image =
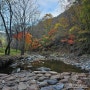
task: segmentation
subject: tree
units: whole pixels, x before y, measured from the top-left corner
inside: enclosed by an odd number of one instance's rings
[[[18,43],[18,49],[20,49],[22,41],[23,32],[19,32],[13,35],[14,41],[14,42],[13,42],[15,46],[13,47],[17,48],[17,43],[15,43],[16,40]],[[29,32],[25,32],[25,51],[30,49],[30,45],[32,44],[32,36]]]
[[[82,1],[81,1],[80,5],[82,6],[81,9],[80,17],[82,25],[81,24],[81,29],[78,34],[79,42],[81,45],[81,47],[80,47],[82,50],[81,49],[82,53],[90,53],[90,0],[84,0]]]
[[[14,18],[15,22],[19,24],[20,26],[21,31],[23,31],[22,39],[21,50],[21,55],[23,55],[25,50],[25,40],[26,36],[25,38],[25,33],[27,29],[27,27],[31,25],[31,24],[30,20],[31,22],[33,18],[38,18],[39,13],[40,14],[37,6],[36,5],[36,0],[17,0],[16,2],[15,0],[14,9],[13,7],[14,14]]]
[[[81,54],[82,53],[90,53],[90,16],[89,18],[90,14],[90,4],[89,6],[90,2],[89,0],[85,0],[81,1],[82,0],[76,0],[75,6],[74,4],[72,7],[73,8],[70,8],[71,13],[75,13],[73,15],[73,19],[72,20],[74,21],[74,25],[72,26],[70,30],[73,31],[74,34],[76,34],[77,48],[79,48]]]
[[[74,0],[76,1],[72,4],[71,8],[70,6],[67,12],[67,16],[69,17],[68,20],[69,18],[70,28],[71,26],[70,31],[74,34],[75,34],[77,38],[76,37],[77,45],[78,50],[79,48],[78,52],[80,49],[80,53],[90,53],[90,0]]]
[[[7,37],[7,45],[5,51],[5,55],[9,55],[10,53],[10,46],[12,39],[12,17],[13,13],[12,8],[12,4],[11,6],[12,1],[8,0],[1,0],[0,3],[0,15],[2,19],[5,29]],[[6,17],[9,19],[8,21],[9,23],[7,26]]]
[[[53,18],[52,14],[45,14],[45,15],[42,20],[43,20],[43,22],[46,35],[48,33],[46,32],[50,32],[49,31],[52,27],[52,18]]]

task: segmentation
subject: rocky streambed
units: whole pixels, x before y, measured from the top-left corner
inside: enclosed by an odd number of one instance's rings
[[[6,74],[0,74],[0,90],[88,90],[88,88],[90,85],[90,74],[85,73],[81,73],[69,72],[58,73],[54,71],[49,71],[51,70],[45,71],[40,70],[38,71],[32,71],[34,72],[24,70],[22,71],[21,72],[8,75]]]
[[[9,64],[9,68],[6,68],[6,71],[0,75],[0,90],[90,90],[88,89],[90,86],[90,73],[86,72],[84,69],[88,70],[89,71],[89,56],[88,58],[85,56],[79,57],[75,57],[72,55],[60,55],[57,53],[53,53],[55,54],[46,55],[42,56],[44,55],[34,54],[22,57],[16,57],[15,56],[14,61],[10,66]],[[66,69],[69,67],[69,68],[73,68],[73,69],[69,71],[60,71],[58,68],[64,68],[68,65],[67,64],[69,65]],[[80,68],[74,68],[68,64],[70,64],[73,65]],[[9,70],[12,69],[8,74],[3,74],[7,71]],[[66,64],[63,64],[62,65],[61,61],[65,62]],[[52,69],[56,67],[59,67],[55,69]],[[84,61],[86,58],[86,62]],[[63,65],[64,65],[64,67],[62,67]],[[79,69],[79,71],[76,70]],[[56,64],[56,66],[54,65]],[[38,66],[39,64],[39,68]],[[62,66],[60,67],[58,66]],[[83,65],[83,69],[82,67]],[[35,70],[34,68],[35,66]],[[87,66],[88,68],[86,68]],[[56,70],[58,69],[58,71]],[[60,72],[58,72],[59,70]],[[49,67],[50,66],[52,67]],[[84,70],[81,70],[82,69]]]

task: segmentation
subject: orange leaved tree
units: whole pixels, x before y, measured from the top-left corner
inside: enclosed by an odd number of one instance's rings
[[[32,43],[32,35],[30,33],[26,32],[25,33],[25,50],[28,50],[30,46]],[[23,32],[19,32],[18,34],[13,35],[13,39],[14,38],[19,41],[17,42],[20,43],[21,46],[22,42]],[[21,49],[21,48],[20,47],[20,49]]]
[[[31,46],[31,50],[37,50],[41,45],[39,41],[39,39],[34,38],[32,41]]]

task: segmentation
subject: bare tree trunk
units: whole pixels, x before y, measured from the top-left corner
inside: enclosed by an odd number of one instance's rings
[[[18,31],[16,27],[16,32],[17,36],[16,40],[16,44],[15,49],[16,47],[16,53],[18,49]]]
[[[22,44],[21,53],[21,55],[24,55],[25,49],[25,32],[26,26],[25,28],[26,20],[25,16],[26,18],[25,11],[27,9],[23,9],[23,28],[22,26],[23,30],[22,40],[23,38],[22,42],[23,40]]]
[[[10,47],[11,41],[9,40],[8,44],[5,50],[5,55],[10,55]]]
[[[23,36],[22,40],[22,44],[21,51],[21,55],[24,55],[25,49],[25,32],[24,30],[23,34],[22,38]]]
[[[10,16],[10,20],[9,23],[10,21],[9,26],[9,31],[6,24],[5,18],[2,12],[2,8],[0,3],[0,15],[4,24],[5,29],[7,37],[7,43],[8,43],[5,50],[5,55],[10,55],[10,46],[12,39],[12,32],[11,28],[12,20],[12,9],[11,4],[9,0],[6,1],[7,4]],[[10,34],[9,35],[9,33],[10,33]]]
[[[5,55],[9,55],[10,53],[10,38],[7,27],[5,21],[4,17],[0,11],[0,14],[2,18],[6,32],[6,33],[8,40],[7,39],[8,43],[7,41],[8,44],[5,50]]]

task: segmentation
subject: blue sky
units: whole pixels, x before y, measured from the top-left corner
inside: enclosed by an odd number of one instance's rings
[[[55,17],[56,16],[62,13],[65,10],[65,7],[66,9],[68,8],[66,8],[68,5],[72,5],[72,4],[75,0],[38,0],[38,3],[40,7],[40,10],[41,10],[41,17],[44,16],[45,14],[50,13]],[[71,2],[69,3],[69,2]],[[70,4],[71,3],[71,4]]]
[[[51,13],[54,17],[58,15],[62,12],[63,12],[62,8],[60,7],[58,1],[60,0],[38,0],[39,8],[40,6],[41,16],[43,16],[48,13]]]

